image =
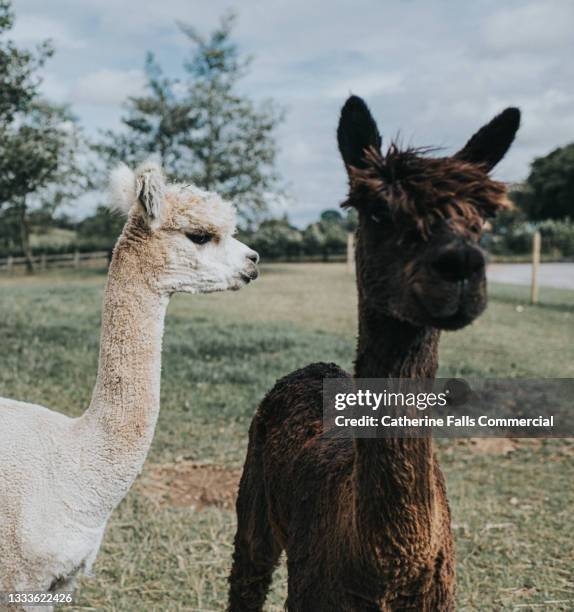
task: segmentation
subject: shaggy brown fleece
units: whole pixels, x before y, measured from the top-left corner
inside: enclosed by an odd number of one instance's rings
[[[455,604],[455,560],[445,483],[429,438],[346,439],[329,437],[323,430],[323,380],[330,378],[351,379],[349,375],[334,364],[318,363],[302,368],[278,381],[262,402],[251,425],[248,450],[237,503],[238,523],[230,582],[229,612],[261,611],[281,550],[287,552],[289,612],[451,611]],[[490,179],[486,173],[508,150],[518,126],[519,112],[510,108],[479,131],[457,155],[447,158],[427,158],[418,150],[401,151],[393,145],[383,156],[379,131],[363,100],[352,96],[343,107],[338,131],[339,147],[348,170],[350,191],[346,205],[356,207],[359,217],[356,252],[359,305],[359,334],[354,376],[358,378],[433,379],[437,370],[440,329],[459,329],[476,318],[486,306],[485,261],[478,244],[485,218],[507,205],[504,184]]]

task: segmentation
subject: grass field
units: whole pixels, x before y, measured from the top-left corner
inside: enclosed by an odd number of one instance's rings
[[[206,612],[223,609],[234,528],[233,488],[244,457],[249,423],[258,401],[279,375],[316,360],[334,361],[349,369],[355,346],[356,311],[354,279],[338,264],[264,265],[260,281],[238,293],[174,298],[168,314],[164,349],[161,416],[144,474],[111,519],[93,577],[81,580],[77,610],[190,610]],[[459,610],[574,610],[574,547],[572,512],[574,504],[574,444],[570,441],[502,441],[476,443],[449,441],[438,448],[449,487],[457,545]],[[77,416],[87,405],[95,379],[103,273],[88,273],[0,279],[0,395],[41,403]],[[574,292],[542,290],[542,303],[536,307],[527,306],[527,288],[493,285],[489,309],[477,322],[463,331],[444,335],[441,346],[441,374],[471,376],[574,377]],[[285,574],[283,568],[277,575],[267,610],[280,611],[285,597]]]

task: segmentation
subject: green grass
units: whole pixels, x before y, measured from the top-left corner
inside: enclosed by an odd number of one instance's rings
[[[249,423],[257,403],[276,378],[315,360],[334,361],[349,369],[355,348],[356,296],[353,277],[339,264],[278,264],[263,267],[262,279],[242,292],[193,297],[180,295],[173,300],[167,318],[162,381],[162,410],[143,480],[153,465],[187,459],[239,469],[244,457]],[[549,441],[536,445],[522,444],[511,454],[480,454],[468,445],[452,441],[440,443],[441,460],[447,477],[457,543],[459,608],[463,610],[524,609],[574,609],[574,548],[572,529],[574,447],[569,441]],[[213,507],[199,511],[157,503],[144,492],[140,482],[113,514],[95,570],[95,577],[82,579],[77,610],[221,610],[224,605],[234,526],[234,512]],[[101,297],[104,279],[103,274],[69,272],[36,277],[0,278],[0,394],[56,407],[70,414],[79,414],[88,403],[96,372]],[[441,373],[479,376],[574,377],[574,292],[542,289],[540,306],[528,306],[527,288],[492,285],[489,310],[467,330],[443,335],[441,346]],[[279,611],[285,598],[285,568],[277,576],[267,610]]]

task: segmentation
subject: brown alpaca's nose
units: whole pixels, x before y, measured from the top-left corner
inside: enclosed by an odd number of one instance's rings
[[[484,272],[485,264],[485,260],[483,254],[478,248],[468,245],[462,245],[454,248],[449,247],[439,252],[431,262],[431,267],[440,275],[443,280],[451,282],[456,282],[466,280],[473,276]]]

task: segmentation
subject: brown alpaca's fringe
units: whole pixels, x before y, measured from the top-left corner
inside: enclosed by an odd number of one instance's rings
[[[505,184],[490,178],[483,167],[454,157],[425,157],[432,149],[410,149],[401,150],[393,143],[384,155],[371,147],[364,156],[368,164],[364,169],[350,168],[351,186],[349,197],[341,206],[360,208],[368,203],[378,202],[389,207],[391,215],[397,220],[408,218],[413,221],[424,238],[428,237],[433,223],[438,219],[447,220],[456,229],[464,233],[480,231],[486,218],[494,216],[500,209],[511,208]]]

